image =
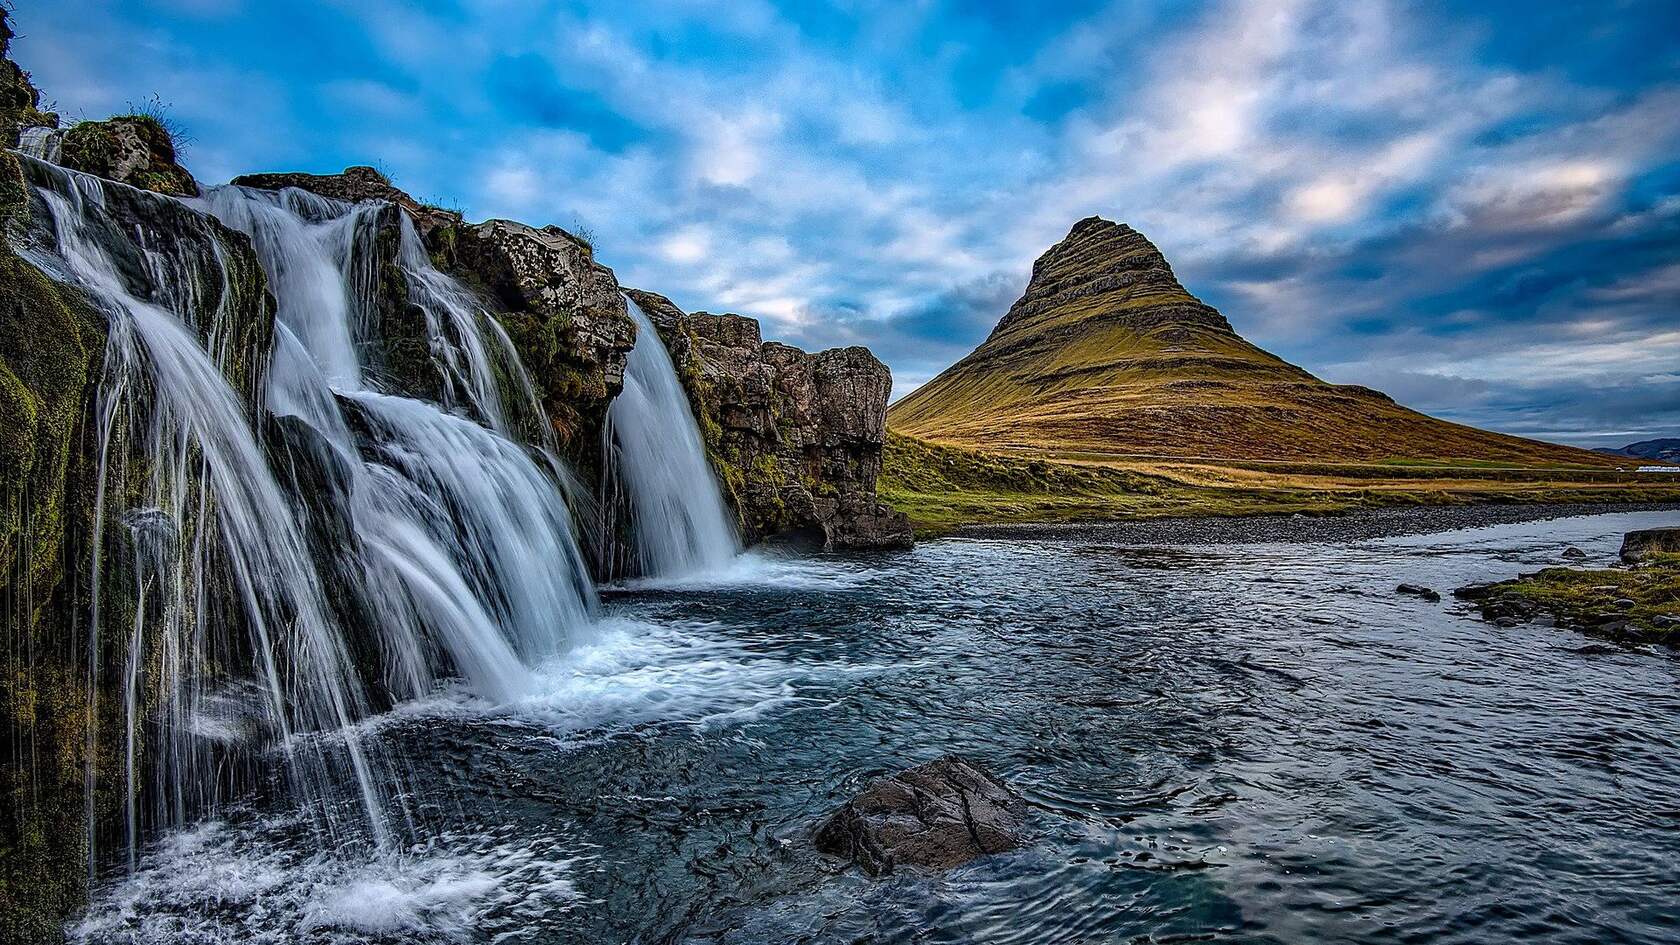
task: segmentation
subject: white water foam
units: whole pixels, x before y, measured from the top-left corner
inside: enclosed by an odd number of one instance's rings
[[[556,838],[538,835],[442,834],[427,843],[393,853],[360,857],[339,851],[304,853],[313,845],[298,840],[299,823],[276,820],[246,823],[214,819],[164,836],[138,870],[109,889],[69,931],[71,941],[93,945],[118,942],[145,945],[183,942],[252,945],[346,945],[374,940],[424,944],[476,940],[515,942],[551,936],[566,913],[582,904],[571,878],[586,851],[564,851]]]

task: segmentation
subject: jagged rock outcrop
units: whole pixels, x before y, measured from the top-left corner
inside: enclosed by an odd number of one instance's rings
[[[1025,804],[1021,797],[978,765],[956,755],[949,755],[875,782],[833,814],[817,830],[813,840],[820,851],[849,860],[871,875],[886,875],[903,866],[945,870],[984,855],[1006,852],[1023,845]]]
[[[60,148],[60,161],[64,166],[139,188],[173,196],[195,196],[201,192],[198,184],[178,162],[173,137],[160,120],[150,115],[126,115],[99,121],[79,122],[65,131]]]
[[[555,226],[537,228],[508,220],[493,220],[440,233],[438,258],[444,269],[478,286],[499,305],[498,315],[539,387],[556,436],[574,459],[594,457],[606,409],[623,388],[626,361],[635,341],[636,329],[613,271],[595,260],[592,247],[585,241]]]
[[[463,222],[459,213],[420,202],[394,186],[384,174],[369,166],[352,166],[337,174],[323,175],[296,172],[241,175],[233,179],[232,184],[266,190],[278,190],[291,187],[350,203],[378,200],[391,203],[408,212],[421,236],[425,237],[441,227],[458,226]]]
[[[912,541],[909,520],[877,499],[876,482],[881,470],[891,372],[865,348],[853,347],[810,353],[777,342],[762,342],[757,321],[734,314],[684,313],[663,295],[631,289],[630,294],[659,329],[688,392],[708,448],[749,541],[791,532],[809,531],[831,549],[907,546]]]
[[[1380,392],[1357,386],[1330,384],[1243,339],[1224,316],[1183,288],[1161,251],[1136,229],[1092,216],[1079,222],[1035,262],[1027,289],[977,349],[893,406],[889,419],[894,431],[949,446],[1204,459],[1379,462],[1416,459],[1490,461],[1519,465],[1610,467],[1616,461],[1587,451],[1477,430],[1410,411]]]

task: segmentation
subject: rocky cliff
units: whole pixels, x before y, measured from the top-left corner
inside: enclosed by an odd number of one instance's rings
[[[155,677],[156,653],[127,653],[136,569],[129,524],[96,530],[97,496],[104,494],[108,518],[140,508],[150,472],[140,441],[145,408],[98,411],[106,365],[106,315],[83,293],[51,279],[19,253],[52,244],[50,214],[34,186],[91,187],[114,231],[101,235],[129,292],[177,311],[215,342],[221,371],[244,398],[282,485],[313,509],[308,492],[333,487],[332,457],[286,419],[264,415],[261,398],[276,305],[249,239],[172,198],[205,193],[179,161],[169,130],[156,116],[128,115],[60,130],[24,71],[6,58],[10,14],[0,7],[0,144],[14,148],[25,137],[34,152],[117,184],[79,184],[47,163],[0,152],[0,509],[0,604],[8,616],[0,676],[0,941],[50,941],[61,919],[84,895],[89,866],[117,837],[124,673]],[[239,178],[240,185],[276,190],[289,187],[368,206],[356,220],[373,231],[351,277],[373,287],[375,331],[357,355],[370,377],[395,391],[449,403],[449,372],[437,360],[427,319],[399,260],[417,244],[437,267],[461,279],[530,371],[538,409],[526,433],[559,449],[589,482],[598,481],[606,409],[621,390],[636,330],[618,281],[586,242],[560,229],[499,220],[470,225],[458,214],[416,201],[370,167],[335,174],[264,174]],[[711,454],[751,540],[806,530],[834,549],[904,543],[909,528],[874,497],[890,376],[863,348],[811,354],[761,340],[750,319],[678,314],[661,322],[711,444]],[[310,541],[351,542],[345,522],[318,521],[309,512]],[[90,631],[92,561],[102,561],[106,613]],[[150,298],[162,270],[180,287],[182,298]],[[224,587],[207,589],[204,604],[225,617]],[[135,710],[144,715],[155,688],[144,686]],[[356,614],[339,614],[346,627],[366,625]],[[143,404],[151,391],[126,391]]]
[[[150,475],[147,456],[130,463],[113,458],[100,483],[100,450],[106,441],[121,456],[137,432],[125,424],[128,411],[113,411],[103,423],[96,409],[106,356],[106,318],[82,292],[51,279],[18,253],[50,242],[51,216],[34,189],[59,184],[66,172],[9,154],[0,154],[0,215],[6,231],[0,254],[0,605],[8,616],[0,667],[0,811],[0,941],[48,941],[56,935],[58,918],[84,895],[91,844],[98,844],[118,807],[120,668],[129,662],[127,616],[134,614],[126,529],[112,527],[96,548],[98,495],[117,511],[133,506]],[[179,203],[132,188],[112,186],[97,193],[116,229],[129,237],[112,240],[120,278],[140,293],[149,273],[167,271],[178,277],[184,297],[170,300],[207,336],[216,331],[226,378],[254,404],[265,366],[274,307],[247,239]],[[92,562],[97,556],[105,563],[105,620],[90,634]],[[135,655],[135,664],[149,675],[159,655],[151,649]],[[132,238],[139,231],[149,234],[143,247]]]
[[[900,546],[909,542],[909,525],[876,498],[890,371],[862,347],[812,353],[761,339],[757,321],[737,315],[684,314],[662,295],[628,289],[658,327],[681,375],[708,444],[711,458],[748,542],[805,531],[829,549]],[[268,189],[294,187],[346,201],[383,200],[409,214],[438,266],[477,288],[516,346],[538,386],[554,437],[587,481],[598,480],[600,434],[607,407],[623,387],[624,369],[637,331],[614,273],[595,259],[591,244],[557,227],[537,228],[504,219],[469,225],[456,214],[416,202],[371,168],[351,168],[338,175],[266,174],[235,178],[237,184]],[[398,351],[386,354],[405,392],[427,396],[426,372]],[[401,319],[400,288],[381,294],[395,300],[386,319]],[[387,345],[397,345],[404,332],[387,331]]]
[[[882,466],[887,398],[891,388],[890,370],[862,346],[808,353],[784,344],[762,341],[757,321],[734,314],[685,313],[662,295],[633,289],[628,292],[659,329],[688,392],[708,448],[749,541],[795,531],[807,532],[829,549],[906,546],[912,535],[907,519],[877,499],[876,485]]]

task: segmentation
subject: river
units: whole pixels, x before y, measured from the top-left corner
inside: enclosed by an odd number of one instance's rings
[[[1680,664],[1670,652],[1606,649],[1571,631],[1484,624],[1447,596],[1439,604],[1393,593],[1401,581],[1449,589],[1562,562],[1568,545],[1608,564],[1625,530],[1680,522],[1673,511],[1605,514],[1416,534],[1316,540],[1313,522],[1246,528],[1247,541],[1209,541],[1207,526],[1093,527],[946,538],[892,555],[796,559],[749,555],[712,579],[611,588],[595,635],[537,670],[534,691],[496,706],[451,688],[361,725],[401,760],[407,815],[426,841],[392,854],[323,848],[301,818],[263,797],[153,843],[134,874],[110,880],[73,933],[88,942],[1037,943],[1207,940],[1253,942],[1668,942],[1680,937]],[[873,880],[814,853],[811,826],[874,777],[954,751],[982,762],[1030,800],[1032,837],[1026,847],[936,875],[904,873]]]

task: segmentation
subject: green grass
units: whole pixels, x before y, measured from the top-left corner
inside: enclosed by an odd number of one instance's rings
[[[1311,489],[1292,490],[1206,487],[1181,482],[1169,477],[1107,467],[1008,457],[932,444],[889,432],[878,493],[885,500],[908,515],[920,536],[939,534],[964,525],[1095,521],[1187,515],[1232,516],[1274,513],[1326,514],[1353,507],[1348,497]]]

